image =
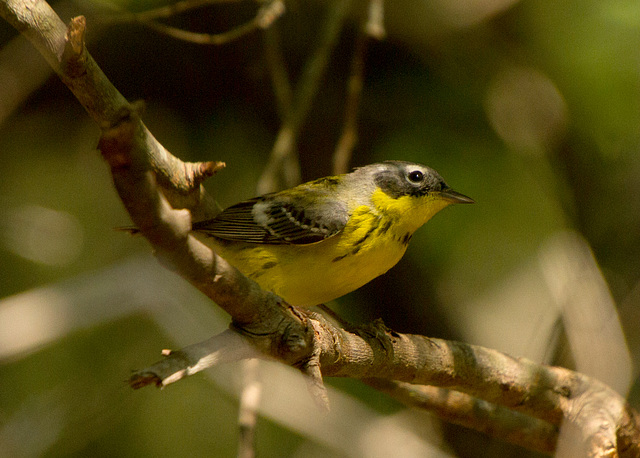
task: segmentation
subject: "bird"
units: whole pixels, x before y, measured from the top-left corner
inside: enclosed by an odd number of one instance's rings
[[[321,305],[352,292],[392,268],[403,257],[413,233],[438,212],[451,204],[474,203],[473,199],[452,190],[435,170],[424,165],[403,161],[386,161],[357,168],[349,173],[321,178],[281,191],[246,200],[226,208],[214,218],[192,223],[192,233],[238,270],[259,284],[261,288],[275,293],[290,305],[304,307]]]

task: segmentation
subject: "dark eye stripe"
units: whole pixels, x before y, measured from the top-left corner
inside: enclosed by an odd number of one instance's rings
[[[422,196],[434,191],[439,191],[448,187],[447,186],[437,172],[427,167],[423,167],[418,164],[410,164],[389,162],[391,163],[385,163],[388,167],[380,169],[374,174],[374,181],[377,186],[390,197],[397,198],[407,195],[416,196]]]

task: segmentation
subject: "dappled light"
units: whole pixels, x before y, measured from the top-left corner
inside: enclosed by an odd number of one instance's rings
[[[535,69],[514,67],[502,70],[495,78],[488,91],[486,105],[488,119],[498,135],[517,153],[543,154],[551,148],[556,147],[558,142],[566,133],[568,118],[567,108],[563,97],[550,79]]]
[[[3,240],[5,249],[33,262],[54,266],[70,264],[76,261],[82,250],[84,236],[82,227],[77,219],[72,215],[66,212],[57,211],[37,206],[23,206],[25,207],[6,209],[6,218],[3,222],[3,232],[1,236]]]

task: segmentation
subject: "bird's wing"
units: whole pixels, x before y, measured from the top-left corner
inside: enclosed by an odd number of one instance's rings
[[[194,223],[192,230],[226,240],[265,244],[309,244],[318,242],[335,235],[343,229],[350,217],[345,203],[328,197],[325,189],[307,188],[301,193],[276,193],[244,201],[226,209],[215,218],[211,220]]]

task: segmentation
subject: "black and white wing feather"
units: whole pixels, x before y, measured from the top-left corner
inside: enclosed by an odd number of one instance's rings
[[[298,193],[284,194],[276,193],[241,202],[226,209],[213,219],[194,223],[192,230],[224,240],[266,244],[309,244],[318,242],[338,234],[345,226],[349,218],[347,207],[345,203],[327,198],[326,191],[307,188],[304,192],[304,201]]]

